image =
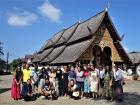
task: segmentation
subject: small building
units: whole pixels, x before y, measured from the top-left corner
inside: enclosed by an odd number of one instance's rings
[[[131,52],[128,54],[132,62],[132,65],[131,66],[135,74],[136,72],[140,77],[140,52],[136,52],[135,51]]]
[[[33,63],[37,63],[47,65],[45,64],[56,65],[62,65],[79,62],[79,63],[86,64],[92,63],[93,64],[97,67],[101,65],[105,65],[111,66],[114,64],[123,66],[131,63],[131,61],[129,57],[123,48],[121,44],[121,39],[109,15],[108,11],[104,10],[103,11],[88,19],[82,22],[78,22],[71,26],[66,29],[64,29],[55,34],[55,35],[45,43],[34,57],[33,62]]]
[[[28,63],[28,64],[32,63],[32,61],[34,57],[35,56],[31,55],[27,54],[27,56],[26,54],[24,58],[21,58],[22,63]]]

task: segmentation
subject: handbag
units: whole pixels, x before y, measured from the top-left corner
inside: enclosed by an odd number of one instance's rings
[[[74,91],[72,95],[75,97],[79,97],[79,92],[77,90],[75,93]]]

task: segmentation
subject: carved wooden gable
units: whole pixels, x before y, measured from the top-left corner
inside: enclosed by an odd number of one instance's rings
[[[105,28],[105,31],[101,40],[99,44],[100,47],[102,48],[106,47],[110,47],[112,51],[112,60],[114,61],[118,61],[119,62],[124,60],[122,58],[115,46],[113,42],[113,40],[110,34],[111,33],[109,33],[107,28]]]
[[[96,35],[96,37],[91,46],[81,55],[80,59],[87,59],[91,60],[93,56],[93,49],[94,45],[98,45],[99,46],[103,49],[105,47],[110,47],[112,52],[112,60],[118,62],[123,62],[123,60],[115,46],[113,42],[113,40],[108,30],[105,25],[102,25],[102,27],[100,27],[96,33],[93,35]]]

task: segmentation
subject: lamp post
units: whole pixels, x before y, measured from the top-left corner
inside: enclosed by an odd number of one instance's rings
[[[9,57],[9,52],[7,52],[6,63],[6,69],[8,73],[8,69]]]

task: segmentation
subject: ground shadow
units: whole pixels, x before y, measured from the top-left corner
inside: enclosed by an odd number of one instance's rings
[[[124,93],[124,98],[123,102],[116,102],[116,104],[114,105],[140,105],[140,94],[139,94],[135,92],[133,93]]]
[[[12,88],[4,88],[0,89],[0,94],[6,92],[10,90]]]
[[[11,75],[13,73],[9,72],[0,72],[0,75]]]

